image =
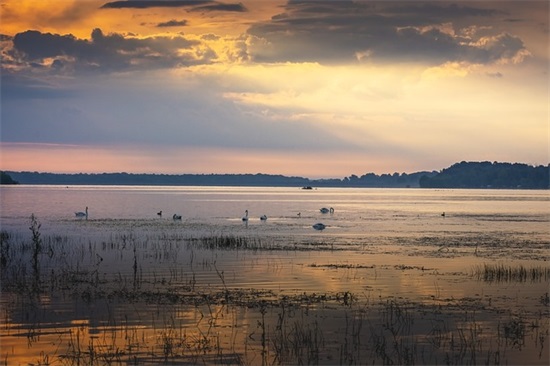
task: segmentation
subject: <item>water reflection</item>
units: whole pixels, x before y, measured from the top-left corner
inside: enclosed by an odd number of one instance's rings
[[[18,221],[18,225],[2,225],[1,338],[2,364],[139,364],[156,363],[251,364],[442,364],[547,364],[549,346],[549,243],[543,212],[537,212],[538,201],[530,208],[514,209],[516,202],[534,203],[521,197],[504,210],[491,213],[488,205],[464,215],[455,213],[440,217],[441,202],[457,200],[455,194],[433,203],[423,192],[402,197],[402,207],[395,199],[379,204],[368,217],[360,216],[366,202],[385,201],[375,194],[361,196],[358,203],[347,191],[322,201],[340,203],[332,216],[325,215],[323,220],[333,220],[324,232],[314,232],[309,222],[320,217],[319,202],[310,202],[312,209],[298,215],[269,214],[269,220],[262,223],[257,215],[244,225],[241,211],[227,209],[226,214],[211,219],[183,217],[181,223],[157,217],[113,219],[92,217],[87,221],[56,217],[36,221],[2,216],[3,223]],[[269,197],[260,192],[218,190],[213,197],[233,202],[244,197]],[[203,190],[176,191],[179,196],[204,194]],[[483,195],[482,200],[503,202],[500,191],[495,197]],[[276,190],[278,198],[302,195]],[[273,211],[277,212],[280,201],[274,199]],[[125,194],[145,194],[130,188]],[[249,200],[247,207],[260,213]],[[146,195],[167,194],[153,190]]]

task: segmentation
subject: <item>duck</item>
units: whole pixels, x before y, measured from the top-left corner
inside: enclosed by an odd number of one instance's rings
[[[181,220],[182,218],[182,216],[180,215],[174,214],[172,218],[174,219],[172,220]]]
[[[323,231],[326,227],[326,225],[322,223],[317,223],[312,226],[315,230]]]
[[[267,220],[267,216],[265,214],[261,216],[260,217],[261,222],[262,221],[266,221]]]
[[[157,215],[160,217],[162,217],[162,210],[158,212]]]
[[[85,210],[85,212],[75,212],[75,216],[78,218],[84,218],[84,216],[87,220],[88,218],[88,207],[86,207]]]
[[[245,216],[242,217],[242,221],[248,221],[248,210],[245,210]]]
[[[326,213],[334,213],[334,209],[332,207],[328,208],[324,207],[320,209],[320,212],[325,214]]]

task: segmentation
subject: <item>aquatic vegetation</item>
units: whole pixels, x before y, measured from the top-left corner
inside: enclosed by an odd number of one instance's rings
[[[382,243],[379,249],[370,243],[339,243],[329,238],[293,240],[286,238],[220,233],[198,235],[178,229],[157,232],[139,229],[119,230],[99,239],[70,237],[58,234],[44,234],[37,218],[32,217],[29,238],[6,232],[1,233],[2,341],[10,342],[11,347],[2,348],[0,364],[24,363],[77,365],[168,364],[226,364],[249,365],[286,364],[512,364],[529,355],[530,362],[544,364],[544,350],[549,348],[548,292],[537,295],[519,312],[493,293],[476,296],[453,297],[439,281],[445,275],[452,281],[492,282],[491,287],[504,282],[539,283],[549,281],[548,270],[542,266],[506,265],[477,265],[473,271],[474,279],[467,275],[445,274],[441,262],[435,269],[433,259],[421,262],[410,256],[399,256],[388,263],[374,261],[371,255],[380,255],[388,261],[393,251],[405,247],[385,238],[370,238],[371,242]],[[427,277],[431,285],[415,297],[403,291]],[[402,286],[399,293],[382,290],[393,285],[392,276]],[[324,281],[315,288],[300,285],[307,276],[313,284]],[[98,225],[92,220],[80,225]],[[272,285],[279,280],[283,285]]]
[[[526,267],[522,264],[518,265],[494,264],[489,264],[476,265],[473,270],[473,274],[478,280],[482,280],[488,282],[525,282],[529,281],[534,282],[546,281],[550,280],[550,267],[538,266]]]

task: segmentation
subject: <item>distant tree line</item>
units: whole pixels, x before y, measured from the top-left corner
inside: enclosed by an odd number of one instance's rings
[[[88,173],[66,174],[34,172],[9,172],[9,174],[17,179],[24,184],[69,185],[138,185],[191,186],[295,186],[312,183],[309,179],[297,177],[288,177],[280,175],[254,174],[184,174],[180,175],[158,174],[108,173]]]
[[[439,172],[435,171],[427,172],[382,174],[368,173],[361,176],[353,175],[339,179],[312,179],[300,177],[289,177],[281,175],[257,174],[185,174],[179,175],[153,174],[111,173],[88,174],[84,173],[72,174],[66,174],[31,172],[2,172],[2,181],[4,185],[4,175],[23,184],[76,185],[131,185],[198,186],[269,186],[292,187],[339,187],[422,188],[501,188],[550,189],[549,166],[532,166],[520,163],[460,162]]]
[[[550,189],[550,166],[533,166],[519,163],[479,162],[465,162],[463,161],[442,170],[439,174],[432,176],[423,176],[419,181],[421,188],[484,188],[507,189]]]
[[[424,171],[409,174],[403,173],[384,174],[378,175],[374,173],[368,173],[361,176],[353,175],[340,179],[322,179],[314,181],[314,185],[321,187],[366,187],[397,188],[416,188],[420,186],[419,183],[420,179],[424,176],[432,177],[438,172],[428,172]]]
[[[281,175],[257,174],[185,174],[179,175],[157,174],[108,173],[90,174],[85,173],[67,174],[32,172],[8,172],[23,184],[69,185],[144,185],[201,186],[273,186],[296,187],[418,187],[421,176],[437,174],[433,172],[422,172],[410,174],[404,173],[385,174],[379,175],[370,172],[360,177],[353,175],[340,179],[312,179],[300,177],[289,177]]]

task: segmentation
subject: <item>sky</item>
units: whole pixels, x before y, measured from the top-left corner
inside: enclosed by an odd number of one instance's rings
[[[157,0],[0,0],[1,103],[0,164],[1,170],[71,173],[119,172],[177,174],[260,173],[317,178],[341,178],[354,175],[441,170],[459,161],[495,161],[545,165],[550,162],[549,85],[549,1],[393,1]]]

